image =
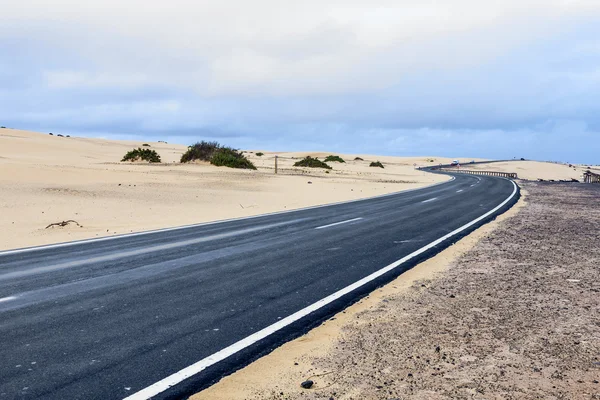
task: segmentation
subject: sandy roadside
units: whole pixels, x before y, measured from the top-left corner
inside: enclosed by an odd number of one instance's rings
[[[258,171],[237,170],[203,164],[178,164],[179,160],[187,146],[153,142],[146,142],[162,156],[163,163],[159,165],[118,162],[128,150],[141,146],[142,142],[67,137],[0,128],[0,250],[141,231],[266,213],[363,198],[421,187],[444,181],[447,177],[419,171],[414,167],[448,162],[449,158],[431,157],[380,157],[360,155],[363,160],[354,160],[359,155],[342,155],[346,163],[333,163],[329,174],[322,170],[292,167],[293,163],[306,155],[324,157],[329,153],[279,153],[279,175],[274,174],[274,153],[265,152],[257,157],[257,151],[247,152],[248,157],[257,165]],[[72,223],[65,227],[46,228],[49,224],[73,219],[82,226]],[[369,167],[369,162],[378,160],[384,163],[385,169]]]
[[[445,399],[600,399],[600,285],[598,234],[600,230],[599,187],[592,185],[545,184],[525,183],[526,202],[446,250],[297,340],[287,344],[197,395],[193,399]],[[299,383],[307,379],[315,380],[311,390],[301,389]]]

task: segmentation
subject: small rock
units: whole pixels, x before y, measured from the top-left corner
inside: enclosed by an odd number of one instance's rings
[[[453,295],[448,296],[451,298],[455,298],[455,295],[451,294]]]
[[[312,184],[312,182],[310,181],[308,181],[308,184]]]
[[[305,389],[310,389],[314,384],[315,383],[311,380],[307,380],[301,383],[301,387]]]

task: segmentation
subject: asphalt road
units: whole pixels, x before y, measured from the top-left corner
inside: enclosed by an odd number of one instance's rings
[[[131,397],[180,398],[207,385],[301,333],[449,244],[511,206],[517,199],[516,185],[505,179],[456,174],[454,181],[423,189],[349,203],[264,216],[114,238],[0,253],[0,399],[117,399]],[[474,221],[503,204],[501,208],[480,221]],[[452,232],[470,223],[463,231]]]

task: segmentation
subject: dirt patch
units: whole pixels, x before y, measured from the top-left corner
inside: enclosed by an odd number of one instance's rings
[[[319,345],[298,350],[299,341],[294,341],[200,394],[196,398],[231,398],[290,399],[600,399],[600,248],[598,244],[600,228],[600,186],[525,183],[528,203],[519,211],[518,216],[500,221],[494,231],[487,226],[478,231],[480,240],[436,278],[415,276],[407,290],[393,290],[394,282],[359,304],[348,309],[342,320],[329,321],[299,340],[314,341]],[[316,384],[306,391],[298,385],[308,378]],[[316,332],[331,333],[318,343]]]

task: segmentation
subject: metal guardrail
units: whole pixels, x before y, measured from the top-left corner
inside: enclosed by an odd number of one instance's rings
[[[513,179],[518,179],[517,173],[512,173],[492,171],[465,170],[460,168],[439,168],[440,171],[450,172],[461,173],[476,175],[485,175],[490,176],[503,177]]]
[[[587,171],[583,174],[584,182],[587,183],[600,183],[600,174],[596,174],[591,172],[592,171]]]

